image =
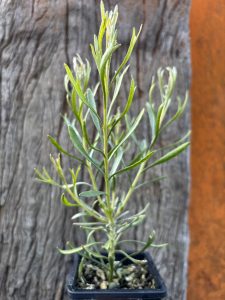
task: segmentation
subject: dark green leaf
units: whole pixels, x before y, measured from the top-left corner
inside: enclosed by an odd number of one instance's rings
[[[48,137],[52,145],[55,147],[62,153],[79,161],[82,162],[82,159],[81,159],[76,156],[72,155],[66,151],[66,150],[62,148],[54,138],[49,135],[48,136]]]
[[[190,144],[190,142],[186,142],[172,150],[163,156],[159,159],[157,160],[152,164],[143,170],[143,172],[148,169],[154,166],[161,164],[170,160],[178,155],[187,148]]]

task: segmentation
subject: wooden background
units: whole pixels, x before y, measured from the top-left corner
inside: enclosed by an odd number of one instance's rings
[[[67,111],[63,83],[64,73],[63,62],[71,63],[73,56],[78,52],[84,57],[90,57],[89,44],[99,24],[99,1],[66,0],[44,1],[0,1],[0,62],[1,66],[0,97],[0,194],[0,299],[46,299],[66,299],[64,292],[64,282],[70,259],[61,255],[55,250],[56,246],[63,246],[68,239],[81,242],[82,236],[72,228],[70,217],[74,212],[59,205],[59,190],[39,185],[34,180],[33,167],[42,165],[49,166],[48,154],[54,151],[47,141],[47,133],[57,137],[66,147],[65,132],[60,114]],[[179,73],[178,91],[182,96],[189,87],[190,75],[189,28],[188,24],[190,0],[154,0],[150,1],[124,0],[119,2],[120,17],[119,22],[120,31],[119,40],[123,45],[121,54],[116,56],[115,65],[123,57],[128,46],[132,26],[138,27],[143,23],[143,30],[139,41],[131,60],[131,71],[138,85],[133,112],[145,103],[150,79],[159,66],[176,65]],[[180,300],[186,298],[186,283],[188,238],[187,215],[189,179],[189,165],[188,152],[167,165],[156,169],[155,173],[168,176],[166,180],[149,187],[133,199],[132,209],[136,210],[143,206],[145,202],[150,201],[151,209],[147,223],[132,234],[134,238],[148,234],[153,227],[156,231],[160,242],[169,242],[169,247],[152,252],[169,289],[169,299]],[[163,137],[163,143],[176,137],[177,133],[186,133],[189,127],[189,113],[187,112],[180,123],[174,127]],[[105,1],[106,7],[113,7],[117,1]],[[139,133],[149,135],[146,123]],[[124,96],[127,90],[127,82],[124,87]]]

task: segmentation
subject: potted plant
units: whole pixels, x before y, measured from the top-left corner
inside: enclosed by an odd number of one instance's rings
[[[92,55],[99,74],[99,81],[93,89],[89,85],[91,69],[88,61],[84,62],[79,55],[75,57],[73,63],[73,71],[66,65],[65,87],[67,94],[67,100],[73,119],[64,116],[64,121],[68,131],[68,136],[74,147],[73,153],[68,153],[53,137],[49,136],[49,140],[60,153],[55,159],[51,154],[50,159],[58,175],[58,180],[52,178],[44,167],[42,171],[35,169],[39,181],[52,185],[62,189],[61,202],[76,212],[72,218],[73,224],[82,228],[86,234],[86,240],[84,244],[75,246],[68,242],[66,250],[58,249],[63,254],[74,255],[74,265],[71,273],[68,278],[67,289],[71,299],[111,299],[115,298],[150,299],[160,299],[166,296],[166,288],[150,256],[146,251],[151,247],[161,247],[166,244],[158,245],[154,243],[155,237],[154,231],[150,233],[146,241],[132,240],[126,240],[126,232],[141,223],[145,219],[149,204],[144,207],[140,207],[140,211],[133,215],[128,212],[128,205],[134,193],[146,183],[141,182],[142,174],[157,165],[162,164],[178,155],[188,147],[189,143],[188,139],[189,133],[163,148],[157,147],[157,142],[162,132],[180,117],[184,111],[188,98],[187,92],[183,102],[178,98],[177,112],[170,117],[167,113],[173,98],[177,72],[175,68],[158,69],[157,80],[152,80],[149,92],[149,99],[146,104],[135,117],[131,118],[129,114],[135,92],[135,81],[131,79],[127,101],[124,107],[119,107],[118,98],[124,77],[129,67],[128,62],[141,30],[137,33],[133,30],[129,47],[123,60],[116,70],[111,70],[111,61],[115,52],[120,46],[117,41],[117,33],[116,26],[118,15],[117,5],[113,11],[106,11],[101,1],[101,23],[98,36],[94,35],[94,42],[91,46]],[[141,140],[135,132],[146,113],[149,123],[149,137]],[[68,156],[75,161],[69,166],[67,174],[61,167],[61,155]],[[120,184],[120,176],[128,174],[131,184],[126,192]],[[159,90],[161,102],[157,107],[153,101],[155,89]],[[135,154],[129,162],[126,155],[130,146],[135,150]],[[87,175],[87,181],[79,181],[81,168]],[[131,246],[138,246],[138,250],[134,251],[126,250]],[[166,150],[166,154],[162,154],[162,149]]]

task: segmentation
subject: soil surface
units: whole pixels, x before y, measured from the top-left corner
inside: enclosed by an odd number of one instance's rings
[[[78,289],[155,289],[157,288],[155,280],[152,275],[148,271],[148,265],[146,260],[143,260],[141,264],[139,265],[134,264],[124,265],[121,266],[120,262],[118,261],[114,278],[112,282],[108,283],[106,272],[99,267],[95,265],[91,262],[86,263],[83,268],[83,276],[78,279],[77,286]]]

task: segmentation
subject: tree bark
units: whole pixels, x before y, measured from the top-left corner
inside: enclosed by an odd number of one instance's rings
[[[76,52],[90,59],[89,43],[93,41],[93,34],[97,32],[99,21],[99,1],[83,1],[79,0],[55,1],[4,1],[0,2],[0,58],[1,62],[0,103],[0,195],[0,299],[66,299],[64,292],[65,277],[71,259],[58,254],[56,247],[65,245],[67,240],[82,241],[82,234],[75,232],[71,225],[70,217],[75,211],[61,206],[59,202],[59,191],[54,188],[37,184],[34,180],[33,167],[44,165],[51,170],[48,154],[55,151],[47,141],[47,133],[55,136],[67,147],[66,133],[60,114],[67,111],[63,82],[64,74],[63,62],[71,63]],[[131,60],[131,72],[136,80],[138,86],[133,112],[137,112],[146,100],[151,77],[159,66],[175,65],[178,69],[178,93],[182,96],[189,87],[190,73],[189,32],[188,24],[190,0],[154,0],[150,1],[124,0],[119,2],[119,25],[120,29],[119,42],[124,45],[113,63],[117,65],[124,55],[129,43],[132,27],[138,28],[143,23],[142,33]],[[169,292],[168,299],[186,299],[186,284],[188,237],[187,214],[188,202],[189,172],[188,152],[164,166],[156,168],[155,175],[167,175],[167,179],[154,185],[150,185],[135,196],[130,208],[137,211],[148,201],[152,204],[149,218],[143,227],[132,233],[134,238],[146,236],[154,228],[157,233],[157,242],[169,242],[168,247],[152,252],[162,275],[165,279]],[[165,144],[179,134],[187,132],[189,125],[189,112],[187,111],[181,121],[170,129],[164,136],[161,143]],[[121,96],[121,103],[127,94],[129,76],[127,76]],[[140,130],[140,135],[149,135],[147,121]],[[115,6],[117,0],[104,1],[107,8]]]

